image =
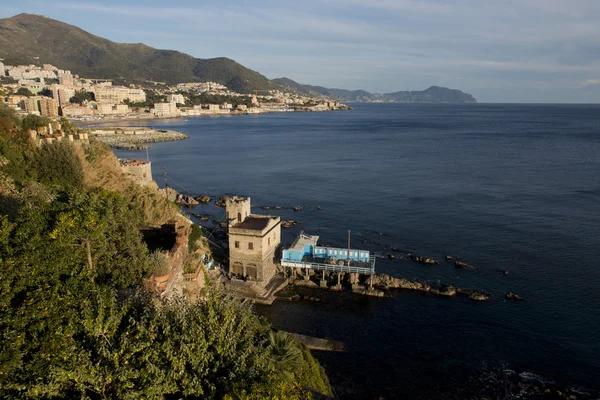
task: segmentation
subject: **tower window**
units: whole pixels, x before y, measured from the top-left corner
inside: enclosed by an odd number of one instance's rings
[[[248,248],[249,250],[253,250],[253,243],[251,242],[248,243]]]
[[[239,241],[235,241],[235,248],[240,248],[240,242]]]

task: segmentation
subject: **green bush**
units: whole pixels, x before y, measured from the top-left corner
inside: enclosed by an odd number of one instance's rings
[[[62,141],[49,144],[45,144],[41,146],[38,157],[37,170],[37,174],[41,182],[48,185],[56,187],[70,187],[78,189],[83,188],[83,168],[80,161],[75,152],[72,144],[66,141]]]
[[[191,232],[188,238],[188,242],[189,250],[190,252],[194,252],[199,248],[197,243],[202,237],[202,231],[201,227],[196,224],[192,224],[191,228]]]

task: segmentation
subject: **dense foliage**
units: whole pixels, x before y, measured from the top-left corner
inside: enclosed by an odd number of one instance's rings
[[[9,76],[0,76],[0,82],[4,84],[15,84],[19,82],[15,79]]]
[[[186,102],[186,106],[189,106],[205,104],[218,104],[229,103],[233,105],[234,107],[240,104],[246,105],[248,107],[252,106],[251,98],[248,96],[235,96],[219,95],[207,93],[201,93],[199,94],[192,94],[188,96],[188,100]]]
[[[24,121],[0,107],[0,115],[11,128],[0,128],[0,268],[3,272],[0,282],[0,398],[165,399],[177,398],[196,399],[307,399],[318,393],[332,394],[324,371],[304,347],[283,333],[276,333],[245,304],[221,295],[216,288],[210,288],[206,297],[194,303],[182,297],[158,298],[143,289],[144,278],[164,267],[165,256],[149,253],[136,227],[161,214],[149,212],[147,200],[157,208],[164,205],[146,194],[121,183],[110,186],[114,158],[107,158],[106,148],[93,143],[81,148],[66,142],[36,146],[23,129]],[[107,167],[95,173],[89,169]]]
[[[93,99],[93,94],[90,92],[88,92],[83,89],[76,91],[73,96],[69,99],[69,102],[73,104],[77,104],[81,105],[85,102],[92,101]]]
[[[19,87],[15,93],[17,95],[30,97],[34,95],[29,89],[24,87]]]

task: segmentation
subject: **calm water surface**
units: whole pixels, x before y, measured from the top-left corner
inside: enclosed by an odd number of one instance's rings
[[[356,104],[353,112],[297,113],[152,121],[143,123],[186,132],[190,140],[152,145],[150,152],[156,182],[163,183],[162,170],[166,166],[174,186],[212,195],[232,193],[252,196],[253,205],[305,206],[302,213],[280,210],[281,217],[299,219],[301,224],[283,235],[288,244],[299,230],[320,235],[323,243],[344,246],[347,229],[352,229],[353,246],[366,248],[385,257],[393,247],[442,260],[449,254],[478,267],[475,271],[458,270],[448,263],[427,267],[405,260],[377,259],[377,270],[397,276],[483,289],[494,294],[489,302],[478,304],[463,298],[443,298],[407,292],[395,292],[392,298],[378,299],[328,294],[323,303],[280,303],[258,309],[278,328],[345,341],[347,353],[316,353],[342,398],[390,398],[431,397],[459,386],[483,365],[501,365],[533,372],[570,385],[598,386],[600,375],[600,107],[580,105],[442,105]],[[504,294],[510,291],[526,297],[526,302],[506,302]],[[221,217],[224,211],[211,204],[197,208]],[[123,156],[145,157],[145,153],[117,152]]]

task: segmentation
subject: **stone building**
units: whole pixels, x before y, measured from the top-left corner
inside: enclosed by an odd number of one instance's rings
[[[269,282],[276,272],[275,259],[275,252],[281,241],[281,222],[278,216],[251,214],[251,199],[232,198],[226,201],[226,213],[228,221],[229,235],[229,270],[231,274],[243,276],[253,281],[258,281],[265,284]]]

